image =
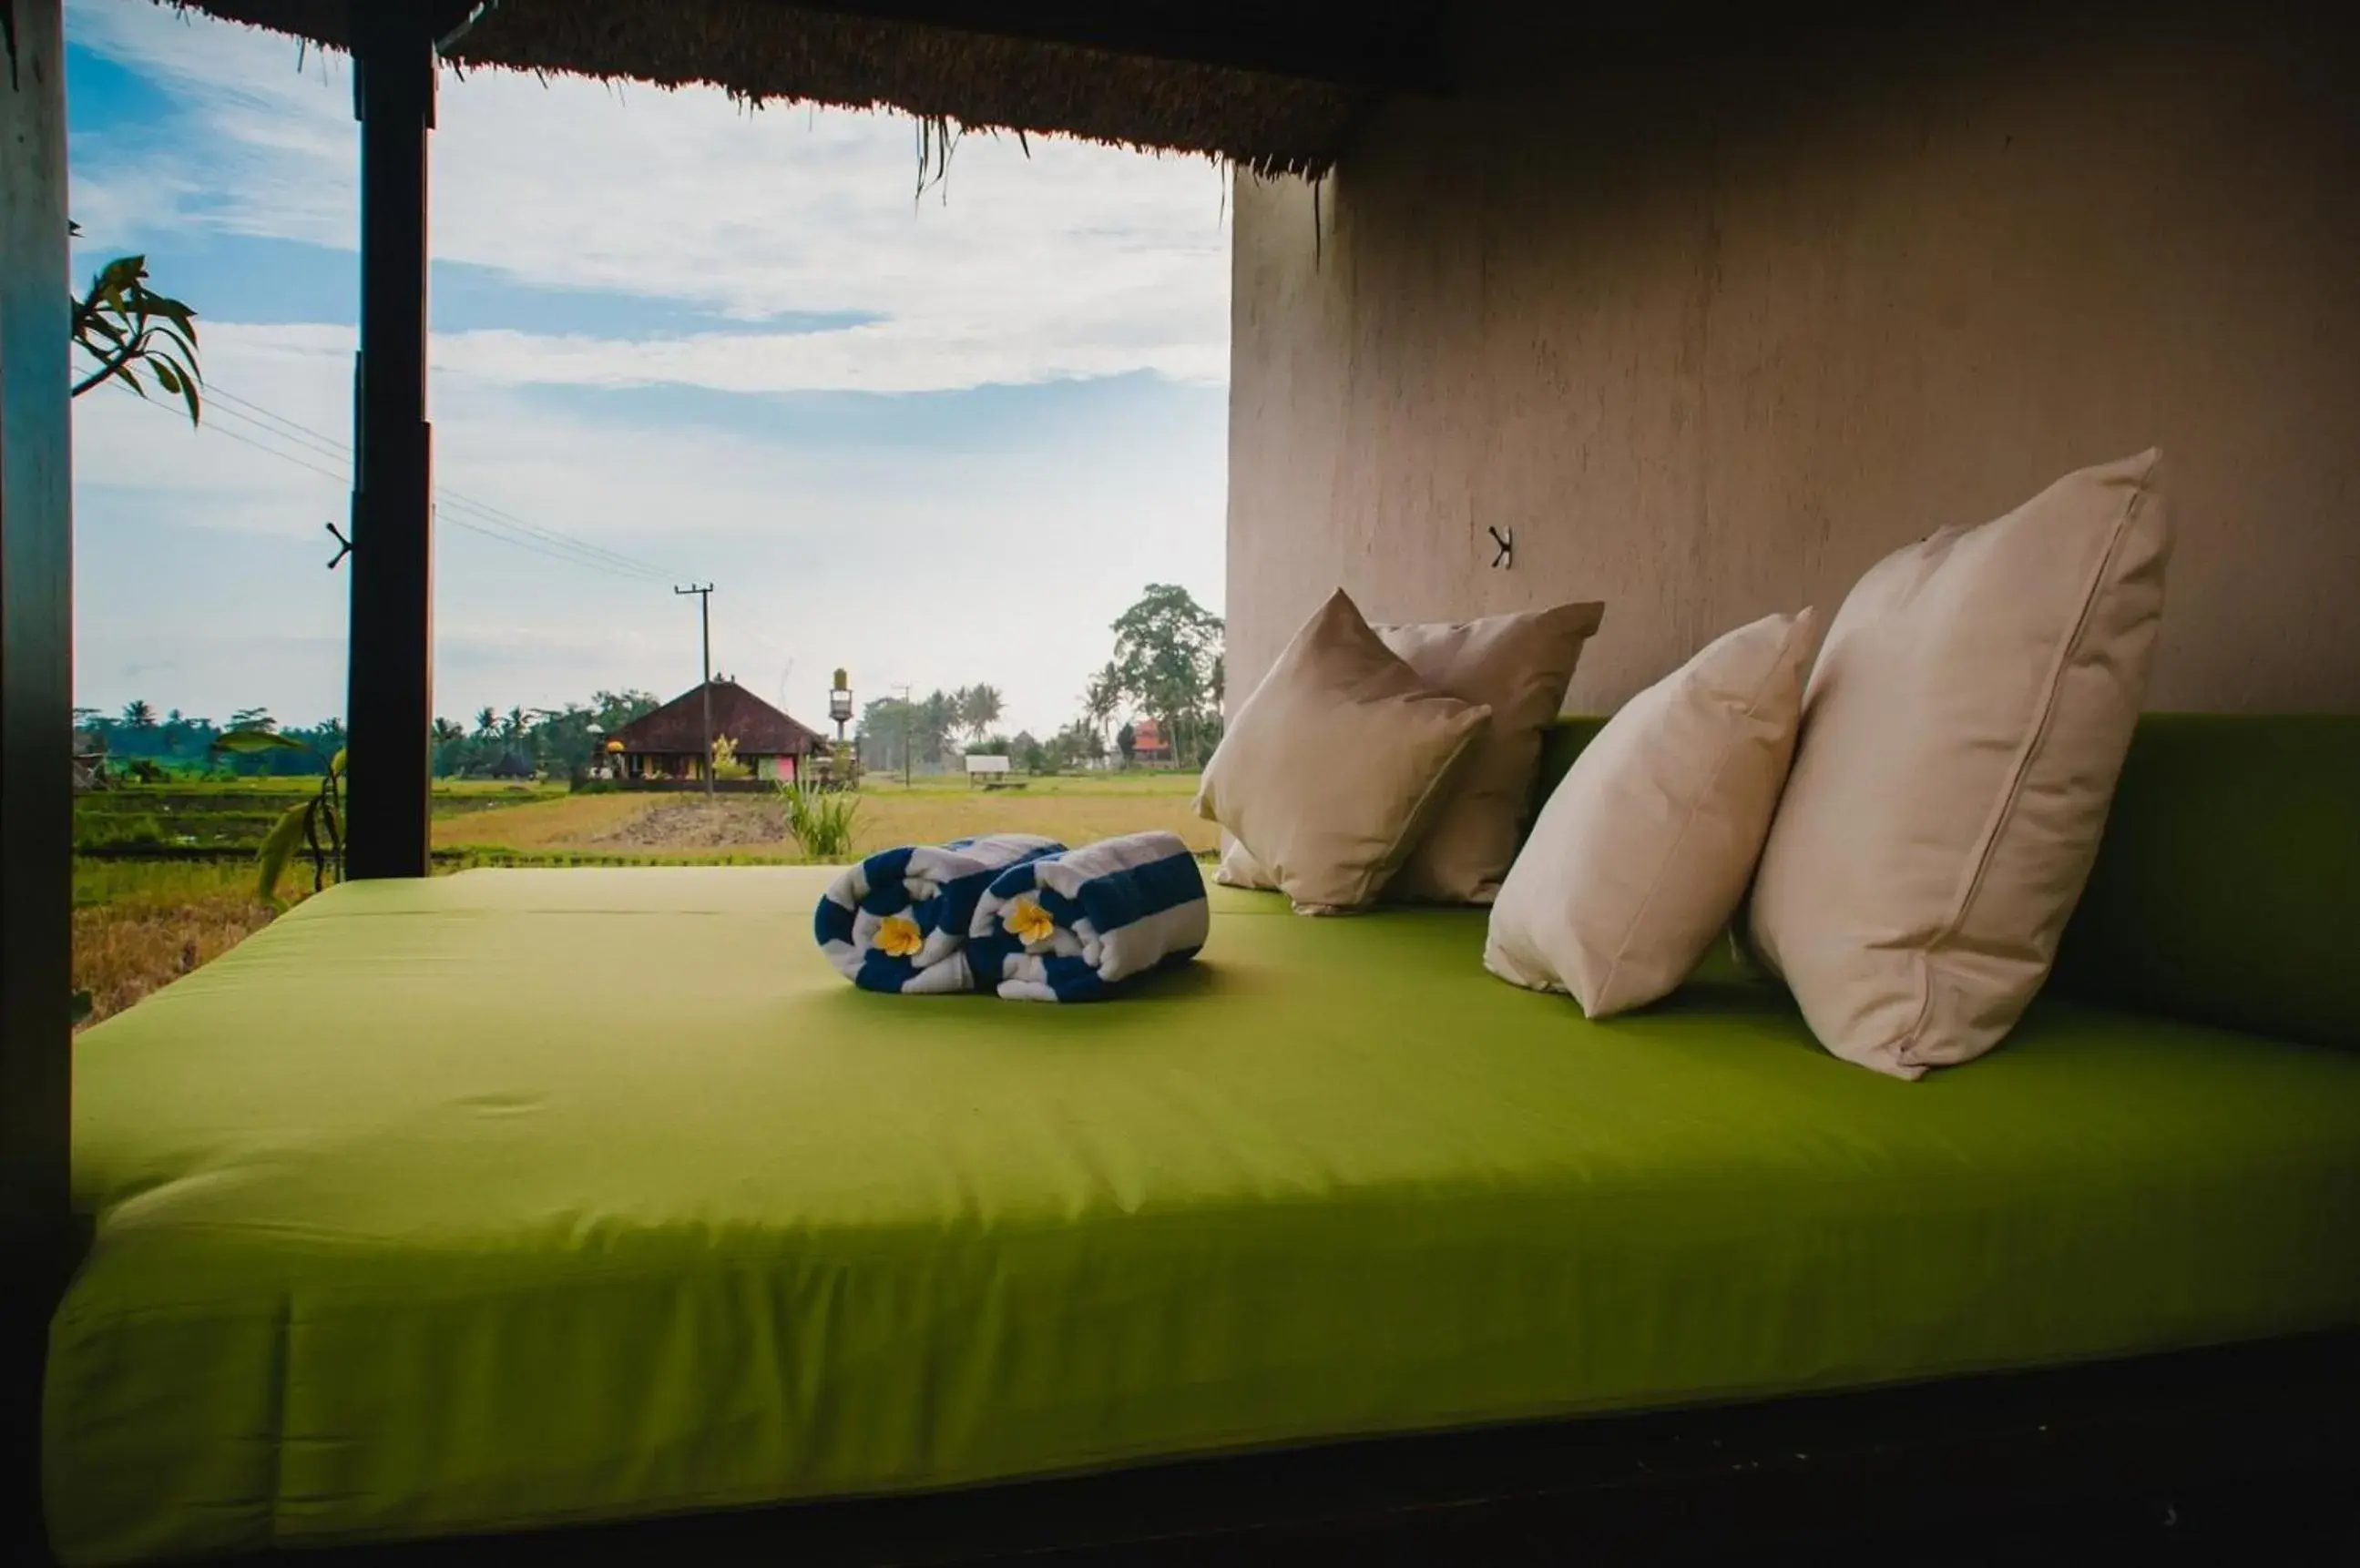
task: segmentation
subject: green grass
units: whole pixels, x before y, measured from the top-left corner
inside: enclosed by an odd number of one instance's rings
[[[317,780],[267,779],[130,787],[80,795],[75,803],[77,849],[74,877],[75,985],[93,996],[93,1021],[120,1010],[227,950],[271,920],[274,911],[255,898],[255,848],[281,812],[317,788]],[[678,793],[570,793],[562,786],[470,781],[436,786],[433,870],[441,875],[475,866],[575,867],[693,865],[763,866],[805,863],[801,847],[788,834],[784,803],[770,794],[723,797],[763,816],[775,839],[723,848],[612,844],[601,840],[664,803],[694,799]],[[873,775],[863,784],[849,856],[890,846],[996,831],[1036,832],[1074,843],[1148,828],[1169,828],[1202,853],[1215,847],[1218,830],[1192,816],[1193,773],[1133,773],[1024,779],[1022,788],[980,790],[957,775],[917,779],[911,787]],[[300,855],[279,886],[280,898],[290,904],[311,894],[310,862]]]
[[[1157,769],[1036,776],[1019,773],[1009,775],[1006,787],[989,790],[970,782],[963,773],[917,774],[905,789],[899,774],[873,769],[861,778],[860,793],[874,796],[948,794],[978,796],[1005,793],[1027,793],[1076,797],[1105,796],[1194,796],[1201,776],[1197,772]]]
[[[1034,832],[1074,844],[1150,828],[1172,831],[1200,854],[1218,846],[1218,829],[1193,815],[1194,773],[1020,777],[1024,788],[978,789],[959,779],[919,779],[910,787],[871,774],[853,797],[859,803],[850,846],[841,853],[812,856],[791,836],[784,802],[768,794],[724,796],[725,809],[758,815],[768,831],[759,842],[723,848],[614,844],[611,839],[663,805],[692,802],[693,794],[624,791],[578,795],[437,822],[433,834],[437,850],[526,856],[582,851],[600,856],[585,864],[788,864],[849,859],[900,844],[934,842],[993,832]]]
[[[225,895],[250,897],[255,887],[256,868],[250,860],[185,860],[99,859],[76,857],[73,871],[73,902],[78,909],[116,904],[173,905]],[[290,875],[289,890],[291,895],[299,879]],[[300,879],[303,891],[308,891],[308,874]]]
[[[272,919],[272,910],[255,897],[256,869],[251,860],[170,861],[77,858],[74,867],[74,908],[71,915],[73,985],[91,998],[90,1022],[102,1020],[224,953]],[[309,877],[289,877],[286,892],[290,898],[309,895]]]
[[[251,855],[287,809],[317,792],[320,780],[313,779],[257,779],[126,786],[77,795],[74,806],[76,850],[96,854],[195,854]],[[567,798],[564,785],[525,785],[487,781],[449,781],[434,787],[432,810],[437,822],[478,813]]]

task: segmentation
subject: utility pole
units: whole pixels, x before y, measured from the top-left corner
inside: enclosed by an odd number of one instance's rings
[[[903,769],[905,791],[911,785],[911,760],[914,724],[914,715],[911,707],[911,686],[907,683],[901,683],[895,688],[900,693],[902,701],[901,725],[903,732]]]
[[[711,713],[711,688],[712,681],[710,648],[709,604],[714,584],[709,582],[705,584],[673,588],[676,595],[694,594],[700,597],[703,677],[701,689],[705,750],[701,769],[708,800],[714,795],[713,722]]]

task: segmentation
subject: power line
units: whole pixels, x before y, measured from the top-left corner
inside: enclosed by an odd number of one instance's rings
[[[437,485],[433,494],[447,505],[457,505],[495,524],[504,524],[546,540],[601,557],[620,566],[670,581],[673,574],[652,563],[571,535],[522,518],[482,500],[444,485]],[[299,439],[318,452],[321,447],[335,457],[352,458],[352,449],[331,435],[263,407],[219,387],[209,387],[204,392],[213,398],[223,398],[237,408],[244,408],[293,432],[290,439]]]
[[[339,474],[295,457],[284,452],[216,425],[212,431],[338,483],[350,485],[350,474]],[[169,413],[173,412],[158,404],[159,410]]]
[[[237,397],[216,387],[204,387],[206,404],[214,411],[258,424],[282,437],[339,461],[350,462],[352,451],[349,445]]]
[[[595,558],[612,570],[667,582],[673,574],[650,562],[530,521],[447,486],[436,486],[437,498],[444,506],[469,512],[494,529],[511,528],[580,555]],[[351,448],[333,437],[217,387],[207,387],[208,396],[232,405],[231,413],[242,408],[282,429],[287,438],[327,456],[350,462]]]
[[[644,561],[558,530],[532,523],[482,502],[439,486],[435,493],[440,519],[464,530],[553,561],[640,581],[669,581],[672,574]],[[204,390],[217,420],[202,428],[314,474],[350,486],[352,451],[346,443],[210,384]],[[219,424],[219,416],[234,419],[266,436],[294,446],[301,456]],[[306,460],[316,456],[344,466],[341,473]],[[159,403],[158,411],[173,412]]]
[[[557,544],[598,556],[618,566],[668,581],[675,575],[654,564],[530,521],[484,501],[444,486],[437,486],[438,500],[463,507],[490,522],[513,528]],[[351,448],[333,436],[264,408],[214,385],[205,387],[208,397],[250,411],[293,433],[289,437],[329,455],[350,461]]]

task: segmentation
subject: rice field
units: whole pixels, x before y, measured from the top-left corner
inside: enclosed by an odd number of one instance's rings
[[[208,962],[269,922],[275,911],[257,897],[252,849],[277,814],[304,792],[298,781],[266,781],[260,787],[115,790],[77,800],[77,846],[95,852],[76,859],[73,920],[74,986],[89,997],[85,1024],[107,1018]],[[795,863],[806,858],[786,832],[783,804],[771,794],[725,795],[711,802],[694,793],[566,793],[548,786],[438,785],[432,831],[438,873],[475,861],[557,865]],[[1031,832],[1076,844],[1142,829],[1167,828],[1202,854],[1218,847],[1218,830],[1192,814],[1195,774],[1145,773],[1022,779],[1013,787],[984,791],[956,777],[869,779],[859,792],[853,853],[992,832]],[[300,857],[279,888],[282,905],[310,895],[311,869]]]
[[[1196,816],[1191,806],[1198,779],[1195,774],[1153,774],[1137,776],[1054,778],[1032,780],[1028,788],[984,791],[956,781],[945,788],[864,785],[855,847],[861,855],[904,843],[932,842],[979,833],[1023,832],[1039,833],[1075,844],[1127,833],[1157,829],[1172,831],[1199,853],[1218,849],[1218,828]]]
[[[1218,847],[1218,829],[1194,815],[1195,774],[1057,777],[1024,780],[1020,787],[984,791],[959,779],[869,780],[859,789],[853,853],[862,855],[891,845],[999,832],[1035,833],[1073,844],[1148,829],[1168,829],[1200,853]],[[580,796],[472,813],[435,823],[436,847],[523,851],[617,850],[671,862],[706,860],[802,860],[801,848],[787,834],[783,807],[767,795],[724,795],[708,803],[695,794],[616,794]]]
[[[169,861],[76,859],[72,919],[73,986],[90,999],[85,1023],[109,1017],[224,953],[273,919],[273,910],[256,897],[256,871],[251,861]],[[281,898],[291,902],[310,894],[309,875],[289,877]]]
[[[455,814],[438,811],[432,825],[432,844],[437,850],[485,846],[516,850],[585,847],[634,819],[662,797],[625,793],[588,793],[560,796],[517,804],[492,801]]]

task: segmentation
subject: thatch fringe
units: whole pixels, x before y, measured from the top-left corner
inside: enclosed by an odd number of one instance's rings
[[[456,63],[646,82],[661,86],[715,85],[751,103],[792,103],[900,110],[936,127],[1066,135],[1127,147],[1210,155],[1260,173],[1323,174],[1334,162],[1351,126],[1373,94],[1369,90],[1262,72],[803,9],[778,0],[502,0],[453,43],[447,56]],[[159,0],[339,49],[346,47],[345,0]]]

